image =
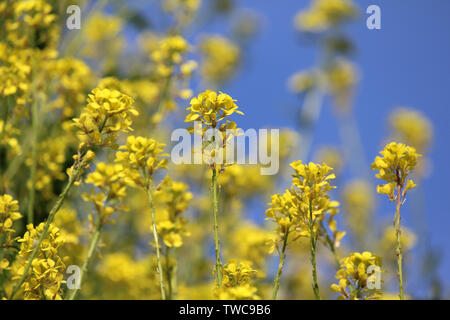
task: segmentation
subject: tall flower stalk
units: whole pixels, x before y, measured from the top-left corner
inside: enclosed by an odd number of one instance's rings
[[[407,178],[415,168],[417,163],[417,158],[421,156],[417,153],[415,148],[399,143],[391,142],[379,153],[383,156],[377,156],[371,166],[371,169],[380,171],[375,176],[387,182],[386,184],[377,186],[377,192],[381,194],[387,194],[390,200],[396,202],[396,210],[393,223],[396,237],[396,246],[395,253],[397,257],[399,288],[399,296],[402,301],[404,298],[403,263],[401,240],[401,230],[400,226],[401,216],[401,208],[406,199],[407,191],[416,186],[413,180]]]
[[[222,266],[220,254],[219,226],[218,217],[218,197],[217,186],[218,164],[223,165],[221,170],[225,170],[226,162],[224,157],[227,141],[239,130],[235,122],[229,119],[229,116],[235,113],[243,115],[243,114],[230,96],[221,92],[217,93],[211,90],[207,90],[191,100],[190,105],[187,109],[190,113],[185,117],[185,122],[201,122],[200,129],[195,126],[187,129],[189,131],[202,136],[202,144],[201,148],[202,158],[204,162],[208,163],[212,171],[211,185],[212,201],[213,228],[216,260],[215,267],[216,282],[218,287],[222,288]]]
[[[157,221],[156,212],[154,204],[152,187],[153,175],[160,169],[167,167],[167,162],[166,155],[162,153],[164,145],[153,139],[142,137],[129,136],[125,145],[120,147],[116,155],[115,162],[122,165],[124,169],[125,180],[131,185],[143,188],[146,192],[149,204],[152,221],[152,231],[157,259],[157,268],[160,290],[162,299],[166,301],[166,294],[164,286],[164,275],[162,266],[161,251],[157,226]]]
[[[338,246],[340,240],[345,233],[337,230],[334,217],[338,212],[339,203],[336,201],[330,201],[328,193],[331,189],[336,188],[329,184],[329,180],[334,179],[334,174],[329,173],[332,169],[325,164],[319,165],[314,163],[304,164],[300,160],[290,164],[294,171],[292,183],[292,187],[286,190],[284,194],[276,194],[272,196],[270,207],[266,212],[267,218],[273,220],[278,226],[277,232],[279,236],[278,241],[275,241],[273,248],[277,248],[280,255],[280,260],[278,270],[275,277],[272,298],[276,299],[279,287],[280,277],[282,273],[286,258],[286,248],[289,242],[301,237],[309,238],[310,261],[312,268],[312,279],[314,295],[316,299],[320,299],[320,294],[318,282],[316,256],[317,246],[317,242],[319,238],[330,243],[330,248],[334,248]],[[330,238],[324,226],[324,221],[328,223],[329,227],[333,232],[333,238]],[[327,213],[329,216],[325,220]],[[292,239],[288,239],[290,235]]]
[[[67,170],[69,178],[67,183],[50,212],[46,222],[33,250],[28,259],[22,275],[16,283],[8,299],[13,299],[24,282],[41,245],[47,234],[51,224],[56,214],[59,210],[73,185],[78,182],[83,170],[88,167],[95,155],[92,150],[96,147],[114,147],[119,132],[128,132],[132,123],[131,116],[138,114],[133,105],[134,101],[131,97],[127,96],[116,90],[102,89],[97,88],[92,91],[87,100],[87,105],[83,110],[79,118],[74,119],[75,126],[79,129],[78,136],[81,141],[79,146],[77,155],[74,156],[74,165]]]

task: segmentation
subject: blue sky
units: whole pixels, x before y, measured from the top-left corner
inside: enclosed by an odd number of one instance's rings
[[[429,153],[432,163],[432,174],[422,183],[425,193],[427,215],[432,244],[441,250],[442,259],[439,271],[449,295],[450,280],[447,276],[450,265],[450,250],[447,246],[450,242],[450,210],[446,202],[450,189],[448,185],[450,178],[449,160],[450,114],[449,108],[450,94],[450,20],[448,16],[450,9],[450,0],[412,0],[406,1],[394,0],[357,0],[362,15],[360,19],[346,28],[357,49],[354,60],[358,65],[361,75],[355,98],[355,115],[368,162],[374,159],[387,137],[387,118],[395,106],[406,106],[422,111],[434,124],[434,140]],[[240,7],[249,8],[259,13],[262,22],[260,33],[248,46],[244,67],[233,80],[222,89],[236,99],[245,116],[240,119],[239,126],[245,129],[266,127],[279,128],[288,127],[295,128],[300,102],[287,90],[286,81],[294,72],[312,67],[316,60],[317,50],[300,39],[293,28],[293,18],[299,10],[309,5],[309,0],[285,0],[281,1],[265,0],[237,0]],[[312,148],[325,144],[340,145],[336,122],[330,104],[326,102],[321,115]],[[365,9],[372,3],[381,7],[382,30],[367,30]],[[391,221],[392,203],[379,196],[377,218]],[[229,25],[225,19],[219,19],[200,32],[217,33],[227,32]],[[252,216],[264,215],[260,205],[252,207]],[[403,215],[403,223],[409,226],[413,225],[406,209]],[[421,289],[420,279],[415,279],[410,288]],[[199,36],[196,31],[192,40]],[[150,9],[147,14],[153,15]],[[377,179],[373,178],[374,186]]]
[[[449,141],[450,131],[449,121],[450,81],[450,18],[450,0],[370,1],[358,1],[363,14],[359,20],[348,27],[348,32],[358,49],[353,60],[360,66],[361,78],[355,98],[355,115],[368,160],[372,160],[381,148],[387,134],[387,117],[395,106],[405,106],[421,110],[434,124],[434,140],[430,150],[432,165],[432,174],[423,184],[425,191],[427,214],[432,244],[438,246],[444,256],[439,269],[447,291],[450,284],[445,272],[450,270],[450,251],[448,247],[450,240],[450,210],[445,201],[449,195],[450,170],[448,166],[450,155]],[[238,100],[240,106],[247,114],[238,122],[243,128],[276,127],[295,127],[295,111],[299,106],[295,97],[287,91],[286,81],[293,72],[312,67],[316,59],[316,50],[311,46],[300,41],[293,28],[293,17],[298,10],[308,5],[310,1],[262,1],[246,0],[239,3],[243,6],[256,10],[262,16],[262,26],[260,34],[253,41],[247,53],[248,62],[240,73],[224,90]],[[330,106],[327,102],[321,115],[313,146],[340,143],[335,120]],[[371,4],[380,5],[382,16],[382,30],[367,30],[365,10]],[[379,197],[378,209],[380,216],[388,221],[392,204]],[[408,220],[408,209],[402,221],[407,225],[412,225]],[[219,20],[216,27],[218,31],[226,29]],[[420,289],[420,280],[416,281]]]

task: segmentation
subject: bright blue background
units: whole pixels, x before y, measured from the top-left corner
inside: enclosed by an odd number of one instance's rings
[[[357,49],[354,61],[360,66],[361,78],[355,100],[355,115],[368,161],[376,156],[387,136],[387,119],[394,106],[406,106],[421,110],[434,124],[434,139],[429,155],[432,160],[432,175],[424,182],[427,214],[432,244],[438,247],[443,255],[439,271],[448,298],[450,281],[448,274],[450,267],[450,210],[448,205],[450,173],[449,165],[450,151],[449,143],[450,131],[450,58],[450,1],[445,0],[375,1],[358,1],[363,16],[347,29]],[[286,81],[293,72],[310,68],[315,63],[317,51],[311,46],[301,43],[293,27],[293,19],[296,12],[308,5],[310,1],[261,1],[247,0],[239,2],[242,6],[254,9],[263,16],[261,33],[251,42],[247,66],[224,90],[237,100],[247,115],[238,121],[242,128],[257,128],[266,126],[295,128],[297,120],[295,116],[299,106],[295,97],[287,91]],[[340,144],[335,118],[328,103],[322,111],[313,145]],[[367,30],[365,9],[372,4],[380,5],[382,15],[382,30]],[[378,214],[391,213],[393,205],[379,196]],[[414,279],[413,284],[416,290],[420,289],[420,279]],[[406,211],[402,223],[410,225]],[[219,31],[224,26],[218,26]]]
[[[448,274],[450,267],[450,252],[447,246],[450,242],[450,210],[448,205],[450,172],[449,165],[450,150],[448,140],[450,136],[449,112],[450,90],[450,34],[450,1],[446,0],[360,0],[355,1],[361,9],[361,18],[347,28],[357,50],[354,60],[358,65],[361,72],[361,79],[355,98],[355,115],[368,162],[372,160],[383,146],[388,133],[387,118],[395,106],[404,106],[421,110],[434,124],[434,139],[429,155],[432,160],[432,172],[423,184],[426,197],[426,207],[432,245],[440,249],[442,259],[439,270],[447,298],[449,293],[450,281]],[[269,0],[240,0],[239,6],[251,8],[262,16],[260,33],[248,46],[244,67],[234,79],[221,89],[236,99],[245,116],[239,120],[239,126],[245,129],[266,127],[279,128],[287,127],[296,128],[299,102],[288,90],[286,85],[287,79],[295,72],[313,67],[317,58],[317,49],[301,41],[293,27],[293,18],[299,10],[309,5],[310,1],[290,0],[275,1]],[[331,106],[327,102],[323,108],[312,148],[325,144],[341,145]],[[382,30],[367,30],[365,9],[372,4],[380,5],[382,15]],[[379,195],[377,216],[387,221],[392,221],[392,204]],[[204,31],[210,33],[227,33],[229,26],[225,19],[219,18]],[[423,288],[420,279],[414,279],[407,287],[420,295]],[[256,204],[251,211],[253,217],[264,218],[264,208]],[[408,210],[404,211],[402,223],[412,227]],[[197,33],[188,37],[197,40]]]

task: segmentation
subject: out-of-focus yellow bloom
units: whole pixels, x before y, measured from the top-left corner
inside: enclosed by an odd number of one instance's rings
[[[376,272],[375,268],[368,273],[369,266],[373,266],[378,267],[381,273],[381,258],[369,252],[366,251],[362,253],[356,252],[342,259],[340,269],[336,272],[336,277],[340,282],[337,284],[332,284],[331,289],[340,294],[339,299],[357,300],[361,299],[366,300],[379,298],[380,294],[379,290],[375,289],[371,289],[368,285],[368,280],[375,288],[376,280]]]
[[[393,138],[416,148],[420,152],[426,152],[432,140],[433,132],[432,124],[426,116],[420,112],[415,110],[404,108],[400,108],[394,111],[393,111],[389,118],[389,122],[391,127]]]
[[[300,12],[295,16],[294,23],[296,27],[299,31],[316,32],[324,31],[335,26],[351,19],[356,15],[356,7],[352,0],[313,0],[309,8],[304,11]]]
[[[35,190],[40,191],[42,195],[45,199],[49,199],[54,196],[53,187],[57,180],[61,181],[66,178],[63,168],[66,158],[65,154],[67,146],[67,138],[63,136],[58,139],[58,143],[55,143],[55,138],[50,138],[43,141],[38,145],[37,158],[37,170],[34,185]],[[25,161],[27,166],[32,166],[32,157],[30,154]],[[31,180],[27,180],[27,187],[31,189]]]
[[[151,257],[136,261],[128,254],[120,252],[106,254],[98,268],[98,271],[101,278],[101,282],[105,288],[102,293],[102,298],[111,299],[160,299],[159,290],[154,271],[156,265]]]
[[[82,27],[84,43],[82,54],[87,58],[99,60],[101,61],[101,68],[107,71],[112,69],[113,70],[116,65],[118,57],[125,46],[125,42],[121,34],[124,24],[124,22],[121,17],[108,15],[100,12],[95,12]]]
[[[254,266],[260,271],[263,267],[266,259],[269,253],[270,245],[275,240],[274,237],[273,232],[264,229],[251,223],[244,223],[240,226],[231,234],[230,239],[233,248],[230,252],[232,251],[234,255],[245,261],[251,261]],[[261,276],[258,272],[257,277]]]
[[[17,200],[14,200],[12,196],[8,194],[0,195],[0,237],[5,237],[4,241],[6,245],[10,245],[11,241],[11,237],[16,231],[12,228],[14,222],[23,216],[19,213],[19,204]]]
[[[164,11],[174,14],[176,20],[180,26],[182,26],[188,23],[193,19],[201,4],[203,0],[163,0],[162,7]]]
[[[5,147],[8,151],[8,158],[20,155],[22,153],[22,149],[17,138],[16,138],[21,132],[20,130],[14,127],[8,122],[5,127],[3,120],[0,120],[0,137],[1,135],[0,145]]]
[[[154,193],[155,202],[158,204],[163,205],[164,209],[159,216],[157,223],[157,229],[158,233],[162,238],[166,247],[180,247],[183,243],[183,236],[187,236],[191,234],[186,229],[187,220],[183,217],[181,215],[187,208],[190,202],[193,197],[192,193],[188,192],[188,185],[183,183],[174,181],[167,175]]]
[[[346,222],[353,233],[360,242],[362,241],[367,233],[367,229],[370,228],[371,215],[374,209],[375,200],[370,184],[362,180],[354,180],[345,186],[341,195],[344,211],[346,215]]]
[[[326,82],[328,89],[333,97],[334,97],[336,106],[346,111],[349,106],[349,104],[354,88],[358,81],[358,74],[356,68],[353,64],[348,61],[341,59],[339,59],[332,64],[325,72],[326,78]]]
[[[314,72],[308,71],[299,71],[290,77],[288,82],[289,88],[292,92],[297,94],[305,92],[310,90],[316,86],[317,80],[315,76]]]
[[[235,72],[239,64],[240,58],[240,49],[233,43],[229,40],[221,36],[207,36],[202,38],[198,46],[202,58],[200,70],[202,76],[206,82],[210,82],[216,84],[220,84],[227,81]]]
[[[61,300],[60,289],[62,283],[64,283],[63,278],[63,273],[65,266],[60,256],[60,250],[65,241],[58,228],[51,224],[49,230],[36,255],[32,262],[32,266],[21,287],[24,293],[24,298],[28,300],[36,300],[40,299],[49,300]],[[12,281],[20,279],[25,270],[29,258],[34,248],[35,244],[44,228],[44,222],[35,228],[32,224],[27,225],[27,231],[22,238],[17,241],[21,244],[19,252],[16,259],[11,268]]]
[[[151,180],[153,175],[158,169],[167,167],[167,162],[166,155],[162,153],[164,144],[162,144],[151,138],[128,136],[126,145],[121,146],[116,153],[115,162],[122,165],[125,170],[125,179],[129,184],[134,185],[145,186],[148,180]],[[144,176],[140,176],[142,172]]]
[[[181,64],[183,60],[183,55],[189,50],[189,46],[186,40],[182,36],[176,35],[167,37],[159,39],[159,44],[151,54],[151,59],[156,63],[157,67],[157,71],[160,76],[166,77],[172,74],[175,66]]]
[[[223,287],[219,289],[217,295],[219,299],[234,300],[253,300],[260,299],[257,294],[257,288],[251,285],[251,280],[256,276],[256,270],[254,270],[248,262],[238,262],[234,260],[229,260],[231,261],[223,266]]]
[[[319,149],[318,149],[314,156],[315,161],[319,163],[327,163],[331,168],[332,166],[333,170],[336,174],[340,173],[344,165],[344,160],[342,155],[338,148],[330,146],[326,146]]]
[[[408,190],[413,188],[416,186],[412,179],[407,179],[410,174],[415,168],[418,159],[421,155],[417,153],[415,148],[406,145],[401,143],[391,142],[380,153],[382,157],[377,156],[371,166],[371,169],[380,171],[375,176],[387,182],[386,184],[377,186],[377,192],[381,194],[387,194],[392,201],[394,201],[394,196],[395,188],[398,187],[404,192],[400,195],[403,199]]]
[[[132,131],[131,125],[132,123],[131,115],[136,116],[139,114],[134,107],[134,101],[131,97],[116,90],[103,89],[97,88],[92,91],[87,100],[87,105],[82,112],[79,118],[74,119],[75,125],[80,129],[79,134],[80,139],[84,145],[92,146],[92,145],[116,147],[116,140],[119,132],[128,132]]]
[[[396,234],[393,226],[387,226],[383,231],[379,244],[380,251],[386,254],[386,260],[392,259],[392,263],[395,263],[395,260],[391,257],[392,253],[395,249],[397,241]],[[413,249],[417,242],[417,237],[413,231],[406,227],[402,227],[400,239],[401,243],[402,251],[407,252]]]
[[[80,107],[85,101],[85,97],[89,90],[93,86],[94,76],[88,65],[84,61],[69,57],[54,60],[50,60],[45,66],[46,70],[55,80],[55,90],[58,94],[55,100],[51,102],[51,107],[54,108],[61,109],[63,118],[69,118],[77,114]]]

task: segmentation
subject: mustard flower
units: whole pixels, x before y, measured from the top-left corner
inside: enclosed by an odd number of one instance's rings
[[[351,19],[356,15],[356,7],[352,0],[313,0],[309,8],[304,11],[298,13],[295,17],[294,23],[298,30],[309,32],[321,32]]]
[[[276,247],[280,255],[280,261],[277,274],[274,282],[273,299],[275,299],[279,288],[279,281],[285,261],[286,249],[289,240],[289,236],[304,237],[309,237],[310,241],[310,250],[311,262],[313,269],[313,289],[316,299],[320,298],[317,279],[316,264],[316,248],[319,235],[336,257],[336,249],[345,233],[338,230],[334,218],[338,211],[339,202],[330,200],[328,192],[336,187],[331,186],[329,181],[335,178],[335,174],[329,173],[332,169],[325,164],[319,165],[314,163],[304,164],[300,161],[295,161],[290,165],[294,170],[292,184],[292,188],[287,190],[283,195],[277,194],[272,197],[271,207],[266,212],[266,217],[276,222],[278,226],[278,230],[282,244],[281,248]],[[331,237],[326,230],[325,223],[332,232]],[[325,219],[326,214],[329,214],[328,219]]]
[[[339,281],[339,283],[330,285],[332,290],[340,294],[339,299],[344,300],[357,300],[361,299],[366,300],[378,299],[380,296],[380,289],[376,287],[378,280],[381,285],[381,279],[375,279],[381,276],[381,258],[370,252],[366,251],[362,253],[355,252],[344,258],[341,261],[340,269],[336,272],[336,277]]]
[[[183,243],[183,236],[189,236],[190,234],[186,229],[187,220],[180,215],[188,208],[190,202],[193,197],[192,193],[188,192],[188,186],[183,183],[174,181],[167,175],[159,185],[158,189],[154,192],[155,202],[162,205],[166,208],[157,223],[157,230],[167,247],[180,247]]]
[[[186,108],[191,112],[186,117],[185,122],[201,121],[204,124],[212,128],[227,129],[236,129],[236,123],[227,118],[234,113],[243,115],[243,113],[238,110],[238,106],[235,104],[235,100],[228,95],[221,92],[217,93],[207,89],[206,91],[193,98],[190,103],[190,107]]]
[[[223,266],[223,287],[217,291],[217,295],[219,299],[236,300],[255,300],[260,299],[257,293],[257,289],[251,284],[251,280],[255,277],[257,271],[253,269],[249,263],[244,261],[238,262],[235,260],[229,260],[231,261]]]
[[[65,265],[60,255],[60,250],[65,241],[61,234],[60,230],[52,224],[51,224],[43,242],[41,244],[36,255],[33,260],[28,274],[26,275],[25,280],[21,287],[23,290],[24,298],[28,300],[44,299],[45,300],[61,300],[61,284],[65,282],[63,279],[63,273],[65,269]],[[21,278],[25,271],[28,260],[31,256],[37,241],[44,229],[44,223],[40,223],[36,228],[31,224],[27,225],[27,230],[22,238],[18,240],[20,247],[17,257],[11,268],[12,280],[17,280]]]
[[[395,253],[397,258],[399,285],[399,296],[402,301],[404,299],[402,265],[402,252],[400,224],[401,216],[400,210],[406,196],[407,191],[416,186],[412,179],[407,178],[415,168],[418,159],[421,155],[417,153],[415,148],[399,143],[392,142],[385,147],[380,153],[382,157],[377,156],[371,168],[380,172],[375,176],[387,182],[386,184],[377,186],[377,192],[383,194],[388,194],[390,201],[396,201],[396,210],[394,218],[394,226],[397,242]]]
[[[117,136],[119,132],[128,132],[132,131],[131,125],[132,121],[131,116],[137,116],[138,114],[133,104],[134,100],[130,97],[116,90],[102,89],[96,87],[88,97],[87,101],[87,105],[84,109],[79,118],[74,119],[75,126],[80,129],[79,133],[79,137],[83,144],[90,146],[109,146],[114,148],[117,146],[116,142]]]
[[[221,36],[207,36],[202,38],[200,43],[198,45],[202,59],[200,72],[205,81],[209,83],[220,84],[230,79],[235,72],[239,64],[241,53],[239,47],[229,40]]]
[[[6,246],[10,245],[11,241],[11,237],[16,231],[12,228],[14,222],[23,216],[19,213],[19,204],[17,200],[14,200],[12,196],[8,194],[0,195],[0,237],[5,236],[4,243],[0,244]]]
[[[355,180],[352,181],[344,187],[341,195],[343,205],[346,216],[346,222],[353,234],[359,242],[362,245],[367,234],[367,230],[370,228],[371,218],[375,201],[371,186],[370,184],[363,180]]]
[[[416,186],[412,179],[408,179],[409,176],[415,168],[417,163],[417,159],[422,156],[417,153],[415,148],[406,145],[401,143],[391,142],[380,153],[383,157],[377,156],[371,166],[371,169],[376,170],[379,172],[376,177],[381,179],[388,183],[377,186],[377,193],[388,195],[391,200],[394,201],[396,196],[394,194],[397,188],[403,190],[401,194],[397,194],[397,197],[404,198],[407,191],[415,187]]]
[[[389,118],[389,121],[393,137],[407,144],[415,147],[420,152],[425,152],[431,143],[433,132],[433,128],[431,122],[425,115],[418,111],[406,108],[398,108],[392,112]]]
[[[163,158],[167,155],[162,153],[164,144],[162,144],[151,138],[128,136],[126,144],[120,147],[116,154],[115,162],[122,165],[127,173],[125,178],[128,183],[143,186],[149,181],[151,181],[153,175],[158,169],[167,167],[167,158]]]
[[[93,185],[97,188],[98,192],[96,192],[93,188],[89,194],[83,194],[83,198],[85,201],[93,203],[99,216],[99,220],[101,224],[105,224],[113,213],[124,208],[121,206],[121,202],[126,196],[126,189],[127,185],[125,181],[125,174],[122,165],[118,164],[106,164],[103,162],[99,162],[96,167],[95,171],[89,174],[85,180],[85,182]]]

